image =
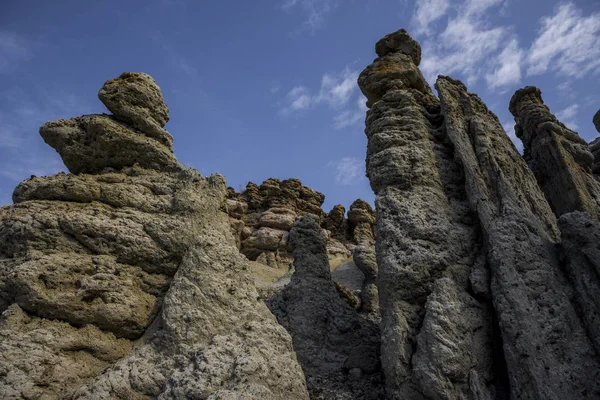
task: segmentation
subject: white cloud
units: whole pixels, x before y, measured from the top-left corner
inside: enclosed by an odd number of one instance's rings
[[[337,4],[337,0],[284,0],[280,6],[284,11],[291,12],[295,9],[299,10],[305,15],[305,19],[303,23],[302,29],[307,30],[313,33],[324,26],[326,15],[334,9]]]
[[[450,0],[423,0],[415,2],[415,11],[411,23],[416,29],[415,34],[430,34],[430,24],[436,21],[445,15],[450,6]]]
[[[335,129],[341,129],[348,128],[355,125],[359,123],[364,123],[366,112],[368,109],[366,105],[366,98],[360,93],[356,102],[356,107],[354,108],[347,109],[335,116],[333,121]]]
[[[341,129],[353,126],[364,119],[366,108],[365,104],[366,100],[359,90],[356,82],[358,77],[358,71],[347,68],[336,74],[328,73],[323,75],[318,93],[312,93],[306,86],[297,86],[291,89],[284,98],[281,113],[285,116],[308,109],[324,106],[336,112],[336,114],[333,119],[333,125],[335,129]],[[358,94],[357,98],[354,97]]]
[[[465,0],[456,5],[456,14],[449,18],[446,26],[443,31],[423,42],[423,58],[420,66],[427,80],[433,84],[438,74],[460,74],[470,85],[475,83],[483,76],[492,87],[498,87],[518,83],[520,79],[520,68],[522,53],[511,29],[505,26],[490,26],[486,16],[493,12],[492,8],[503,5],[505,0]]]
[[[335,178],[337,185],[350,185],[355,183],[364,177],[365,173],[364,172],[365,168],[364,161],[355,157],[345,157],[339,160],[329,162],[327,165],[334,168],[336,172]]]
[[[0,73],[6,73],[11,72],[15,68],[17,64],[31,57],[31,53],[27,42],[25,39],[13,32],[0,31]]]
[[[520,67],[523,56],[523,52],[520,48],[516,39],[512,39],[502,52],[497,57],[497,61],[498,67],[493,72],[486,75],[486,80],[490,88],[500,87],[519,83],[521,78],[521,69]]]
[[[578,125],[574,122],[574,118],[578,112],[579,106],[578,104],[574,104],[556,113],[555,115],[558,119],[560,121],[571,130],[578,130]]]
[[[550,70],[562,75],[579,78],[591,72],[600,72],[600,13],[596,13],[586,16],[571,2],[560,6],[553,16],[541,18],[541,28],[528,53],[527,66],[527,75],[537,75]]]

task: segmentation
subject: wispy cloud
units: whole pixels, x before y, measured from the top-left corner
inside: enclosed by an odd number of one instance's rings
[[[336,161],[330,161],[327,166],[335,169],[335,180],[337,185],[350,185],[354,184],[359,180],[364,178],[365,170],[364,160],[354,157],[345,157]]]
[[[574,122],[574,118],[578,112],[579,106],[578,104],[574,104],[560,111],[555,114],[558,119],[571,130],[578,130],[578,125]]]
[[[430,33],[427,27],[429,23],[440,18],[448,13],[448,21],[443,31],[433,36],[429,35],[427,40],[423,41],[423,59],[421,63],[421,68],[427,78],[431,83],[435,80],[438,74],[460,74],[465,77],[468,84],[475,84],[480,78],[485,77],[488,85],[495,88],[519,82],[520,76],[520,65],[522,54],[514,34],[510,28],[505,26],[491,26],[487,18],[488,14],[503,5],[504,0],[464,0],[450,7],[447,3],[441,4],[441,9],[435,12],[430,11],[427,17],[419,17],[422,5],[417,5],[413,19],[417,21],[421,18],[424,25],[420,25],[422,32]],[[455,9],[457,13],[450,15],[449,9]]]
[[[19,63],[31,57],[32,55],[28,41],[14,32],[0,31],[0,74],[13,71]]]
[[[352,107],[344,110],[335,116],[333,121],[335,129],[342,129],[351,127],[364,122],[367,109],[366,103],[366,99],[360,92],[356,102],[356,107]]]
[[[490,88],[505,87],[514,84],[519,84],[521,77],[521,63],[523,56],[523,52],[519,47],[517,39],[512,39],[504,49],[497,57],[497,66],[494,71],[486,75],[486,79],[487,83]]]
[[[542,18],[538,37],[534,41],[528,54],[527,61],[528,66],[527,75],[538,75],[550,70],[565,76],[579,78],[591,72],[600,72],[600,12],[585,16],[573,3],[567,3],[558,7],[554,15]]]
[[[304,86],[297,86],[291,89],[282,101],[281,114],[287,116],[297,112],[323,106],[328,108],[334,112],[333,123],[334,128],[339,129],[346,128],[357,123],[363,119],[366,111],[365,99],[358,89],[357,83],[358,71],[347,67],[339,73],[327,73],[323,75],[318,92],[312,91]]]
[[[431,34],[430,24],[431,24],[444,16],[450,7],[450,0],[423,0],[415,2],[415,10],[410,24],[415,28],[415,34]]]
[[[180,52],[159,32],[155,32],[150,35],[150,39],[155,42],[157,46],[161,47],[165,54],[164,59],[168,61],[173,68],[182,72],[189,77],[196,78],[198,77],[198,70],[189,60],[189,59]]]
[[[337,0],[285,0],[280,5],[281,9],[287,12],[299,11],[305,16],[301,30],[305,30],[313,33],[325,25],[326,17],[337,5]]]

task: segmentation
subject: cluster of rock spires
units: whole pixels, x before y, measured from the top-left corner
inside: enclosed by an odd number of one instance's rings
[[[591,174],[593,158],[584,140],[557,121],[543,104],[539,90],[530,87],[517,91],[509,106],[515,117],[517,135],[524,140],[525,155],[522,159],[495,116],[475,94],[470,94],[463,83],[441,75],[435,85],[440,99],[435,97],[419,70],[420,48],[403,29],[383,38],[376,46],[378,58],[360,74],[358,84],[368,100],[366,131],[368,140],[367,173],[376,196],[376,251],[379,274],[378,285],[382,318],[381,359],[389,399],[565,399],[600,398],[600,361],[598,350],[598,291],[600,258],[591,243],[599,227],[597,210],[598,180]]]
[[[378,58],[361,73],[357,83],[367,98],[367,174],[376,197],[375,211],[363,200],[354,201],[347,214],[340,204],[327,213],[321,209],[325,197],[294,179],[249,183],[241,194],[228,187],[220,174],[206,178],[178,163],[172,152],[172,137],[164,128],[170,116],[158,85],[144,73],[126,73],[105,83],[98,96],[113,115],[99,114],[46,123],[40,128],[41,137],[58,152],[71,173],[25,180],[13,191],[14,205],[0,208],[0,394],[7,399],[385,399],[407,400],[600,399],[600,140],[588,144],[551,114],[534,86],[517,90],[510,103],[517,135],[524,143],[524,156],[519,154],[493,113],[459,81],[441,75],[436,82],[437,98],[418,69],[422,49],[403,29],[381,39],[375,47]],[[256,281],[257,264],[289,279],[264,294]],[[352,270],[361,276],[357,288],[336,281],[336,275]],[[600,110],[592,119],[600,133]]]
[[[328,252],[331,257],[347,258],[358,244],[374,244],[374,232],[375,214],[371,206],[363,200],[359,199],[352,203],[346,219],[346,211],[343,205],[336,205],[327,215],[321,207],[325,199],[323,194],[303,185],[299,179],[289,179],[281,181],[271,177],[259,186],[250,181],[243,192],[237,193],[232,187],[228,188],[228,197],[226,206],[233,232],[241,252],[250,260],[259,262],[277,268],[283,266],[287,267],[293,260],[287,249],[288,236],[296,217],[309,214],[318,216],[321,227],[326,235]]]

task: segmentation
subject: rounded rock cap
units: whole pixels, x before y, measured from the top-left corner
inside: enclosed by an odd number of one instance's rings
[[[132,126],[169,147],[172,147],[172,137],[163,128],[169,120],[169,110],[164,100],[160,87],[150,75],[140,72],[124,72],[118,77],[106,81],[98,93],[98,97],[113,114],[115,118]]]
[[[378,56],[381,57],[391,53],[398,52],[408,55],[413,59],[414,63],[418,66],[421,60],[421,48],[417,41],[416,41],[409,35],[405,29],[401,29],[397,31],[389,34],[385,36],[376,43],[375,50]]]
[[[539,101],[543,103],[541,95],[541,90],[534,86],[527,86],[517,90],[512,97],[509,103],[509,110],[513,116],[517,117],[518,112],[517,107],[518,103],[528,94],[534,94],[539,100]]]

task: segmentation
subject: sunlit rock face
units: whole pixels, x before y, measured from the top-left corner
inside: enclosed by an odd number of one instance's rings
[[[226,199],[225,179],[218,174],[207,178],[179,164],[172,152],[172,136],[163,128],[169,117],[160,89],[148,74],[125,73],[105,83],[98,96],[115,115],[91,115],[45,123],[39,131],[44,140],[58,152],[71,173],[30,179],[20,184],[13,193],[14,205],[0,208],[0,364],[0,392],[3,398],[57,399],[162,398],[308,398],[304,375],[294,353],[290,336],[260,301],[247,271],[247,259],[238,253],[226,213],[219,211]]]

